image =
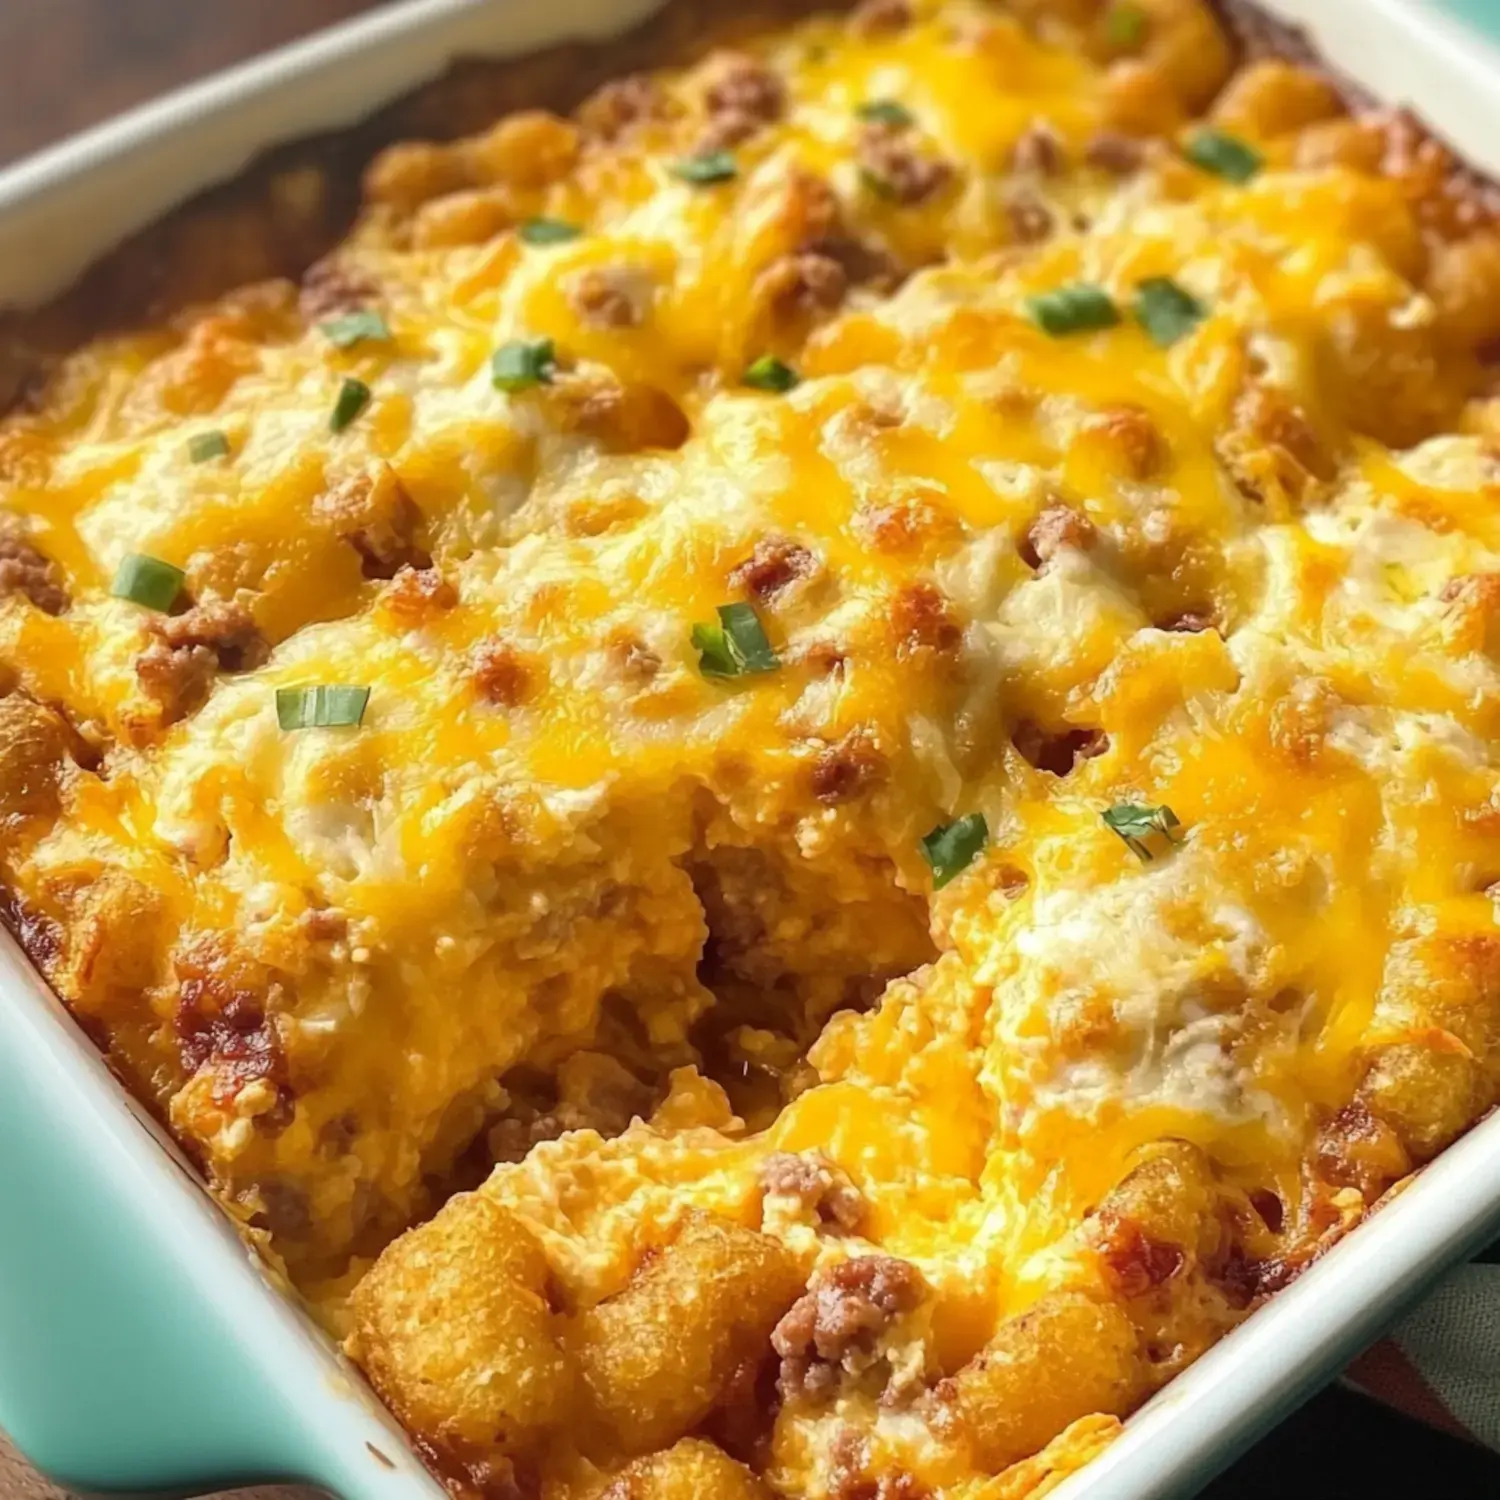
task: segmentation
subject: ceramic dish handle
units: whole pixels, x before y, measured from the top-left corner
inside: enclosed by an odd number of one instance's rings
[[[386,1413],[290,1302],[270,1289],[259,1265],[196,1180],[147,1124],[8,937],[0,932],[0,1425],[38,1468],[71,1488],[99,1493],[196,1493],[255,1482],[306,1481],[349,1500],[445,1500]]]
[[[238,1346],[208,1288],[178,1256],[162,1251],[171,1216],[161,1212],[173,1182],[141,1172],[139,1140],[127,1143],[57,1075],[86,1061],[66,1054],[37,1026],[0,994],[0,1424],[36,1466],[69,1487],[98,1491],[205,1489],[308,1472],[281,1439],[287,1428],[275,1394],[264,1389],[256,1369],[234,1356]],[[125,1127],[139,1134],[140,1125],[126,1114]]]

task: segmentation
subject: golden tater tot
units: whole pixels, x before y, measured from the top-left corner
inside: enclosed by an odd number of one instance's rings
[[[1226,129],[1253,137],[1270,139],[1343,114],[1343,104],[1327,79],[1311,71],[1277,59],[1264,59],[1244,67],[1233,77],[1213,106],[1212,117]]]
[[[775,1239],[701,1214],[689,1219],[676,1239],[650,1261],[623,1291],[577,1317],[569,1341],[597,1412],[622,1448],[637,1452],[666,1447],[707,1416],[719,1402],[743,1360],[768,1352],[771,1330],[802,1289],[803,1276],[793,1256]]]
[[[565,1412],[574,1384],[573,1371],[554,1337],[554,1317],[546,1301],[547,1263],[533,1234],[511,1213],[478,1193],[456,1196],[429,1222],[391,1244],[354,1292],[354,1349],[376,1388],[413,1430],[438,1445],[511,1454],[526,1447]]]
[[[955,1412],[980,1464],[997,1471],[1036,1451],[1072,1421],[1092,1413],[1123,1415],[1138,1397],[1142,1384],[1136,1329],[1121,1305],[1070,1290],[1049,1293],[1024,1313],[1002,1324],[985,1349],[938,1389],[939,1399]]]
[[[711,1442],[695,1439],[684,1439],[665,1451],[636,1460],[606,1482],[592,1500],[769,1500],[769,1492],[749,1470],[732,1459]]]

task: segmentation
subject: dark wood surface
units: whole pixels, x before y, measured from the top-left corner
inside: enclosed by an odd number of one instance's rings
[[[0,0],[0,163],[7,162],[184,82],[380,4],[388,0]],[[1491,1500],[1500,1495],[1500,1461],[1477,1449],[1427,1430],[1344,1390],[1329,1390],[1288,1421],[1208,1490],[1206,1500],[1370,1500],[1438,1496],[1446,1500]],[[66,1500],[19,1461],[0,1434],[0,1500]]]
[[[0,0],[0,162],[8,161],[171,88],[359,12],[376,8],[380,0]]]

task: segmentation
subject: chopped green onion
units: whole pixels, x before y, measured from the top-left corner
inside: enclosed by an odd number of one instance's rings
[[[921,840],[922,852],[934,874],[934,889],[941,889],[971,864],[984,847],[988,839],[987,823],[982,814],[974,812],[947,824],[939,824]]]
[[[525,243],[538,246],[558,244],[573,240],[583,233],[579,225],[557,218],[542,216],[535,216],[522,221],[518,228],[518,234]]]
[[[312,687],[276,689],[275,701],[278,723],[283,732],[315,727],[358,726],[361,722],[372,690],[367,686],[321,685]]]
[[[1028,298],[1027,305],[1034,321],[1047,333],[1055,337],[1075,332],[1101,329],[1113,326],[1120,321],[1118,309],[1106,291],[1097,285],[1079,282]]]
[[[731,649],[726,632],[720,625],[696,624],[692,627],[691,638],[692,643],[699,653],[699,664],[702,675],[709,678],[728,678],[740,675],[741,669]]]
[[[878,99],[861,103],[856,110],[857,117],[866,122],[897,128],[905,128],[915,124],[915,115],[900,102],[892,99]]]
[[[361,309],[320,324],[321,331],[334,346],[341,349],[347,349],[362,341],[388,341],[392,334],[383,315],[377,310]]]
[[[341,432],[359,416],[371,399],[371,390],[364,383],[351,377],[347,377],[343,380],[329,423],[330,430],[335,433]]]
[[[1134,309],[1136,318],[1154,342],[1166,349],[1188,334],[1207,315],[1207,308],[1169,277],[1152,277],[1139,282]]]
[[[790,391],[800,383],[800,377],[796,371],[776,357],[768,355],[755,360],[743,373],[741,382],[746,386],[770,392],[783,393]]]
[[[508,342],[495,350],[491,360],[492,383],[496,389],[513,393],[551,382],[556,366],[555,346],[551,338],[531,341],[520,340]]]
[[[1170,850],[1179,840],[1180,821],[1169,807],[1128,804],[1118,804],[1103,811],[1103,820],[1143,862],[1149,862]]]
[[[1263,164],[1263,158],[1254,148],[1238,138],[1213,128],[1204,128],[1197,131],[1184,146],[1184,155],[1199,168],[1236,183],[1246,182],[1258,172]]]
[[[698,624],[693,627],[691,640],[700,653],[700,669],[705,677],[730,678],[773,671],[779,667],[780,663],[752,606],[744,602],[718,606],[719,625]]]
[[[129,554],[122,561],[115,575],[111,591],[114,597],[126,599],[158,612],[166,613],[176,601],[181,591],[185,576],[183,569],[147,554]]]
[[[221,430],[212,430],[194,436],[188,442],[188,453],[190,461],[195,464],[201,464],[217,458],[228,456],[231,450],[227,437]]]
[[[738,169],[733,155],[724,149],[700,153],[677,161],[670,168],[673,175],[683,181],[697,185],[710,185],[732,180],[737,174]]]
[[[1140,7],[1123,1],[1111,7],[1105,18],[1106,39],[1111,46],[1118,49],[1134,48],[1140,44],[1145,35],[1148,19],[1146,14]]]

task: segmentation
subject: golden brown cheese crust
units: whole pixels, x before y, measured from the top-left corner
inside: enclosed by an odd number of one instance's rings
[[[1406,118],[1347,106],[1322,75],[1276,57],[1245,61],[1199,0],[871,0],[849,15],[760,25],[676,69],[615,79],[567,116],[523,109],[449,145],[407,140],[370,164],[359,224],[296,285],[267,280],[73,352],[0,428],[0,852],[9,921],[54,985],[352,1351],[440,1471],[459,1489],[619,1500],[714,1492],[887,1500],[1038,1494],[1097,1452],[1128,1414],[1493,1104],[1500,1079],[1496,728],[1500,711],[1500,414],[1485,361],[1500,330],[1500,241],[1481,192]],[[358,725],[282,728],[276,694],[330,684],[370,688]],[[158,612],[110,591],[132,553],[182,569],[179,595]],[[721,606],[753,611],[763,638],[716,639]]]

